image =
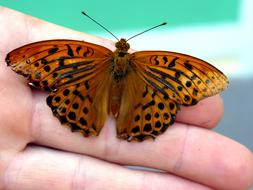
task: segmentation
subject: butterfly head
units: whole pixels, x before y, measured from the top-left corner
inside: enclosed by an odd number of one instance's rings
[[[127,40],[122,38],[117,42],[116,43],[115,45],[116,47],[119,51],[126,52],[128,51],[130,47],[129,43],[127,43]]]

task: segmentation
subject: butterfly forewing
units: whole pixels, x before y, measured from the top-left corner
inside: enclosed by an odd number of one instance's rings
[[[95,69],[94,61],[101,66],[104,66],[103,62],[108,62],[108,59],[112,53],[110,50],[101,46],[85,42],[80,41],[68,40],[49,40],[47,41],[37,42],[30,44],[14,50],[7,55],[6,60],[7,64],[12,67],[13,70],[18,73],[28,77],[29,81],[37,87],[46,89],[50,88],[51,89],[57,87],[57,83],[59,83],[58,86],[63,84],[67,82],[74,74],[77,76],[85,73],[89,73],[90,70]]]
[[[227,87],[228,81],[225,75],[219,70],[208,63],[200,59],[187,55],[178,53],[162,51],[140,51],[132,54],[131,61],[132,65],[137,68],[136,71],[139,77],[141,78],[149,85],[160,93],[164,95],[169,99],[173,100],[180,104],[185,105],[193,105],[205,97],[208,97],[216,94],[222,91]]]

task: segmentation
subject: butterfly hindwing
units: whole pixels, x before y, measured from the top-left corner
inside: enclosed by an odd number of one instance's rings
[[[47,103],[56,117],[60,120],[62,124],[66,124],[74,131],[78,131],[85,136],[97,136],[102,128],[107,117],[108,111],[108,99],[109,89],[106,82],[111,82],[106,78],[107,74],[102,78],[100,77],[104,75],[100,75],[98,78],[94,79],[89,83],[87,81],[73,85],[66,86],[54,92],[51,92],[47,99]]]
[[[173,124],[175,120],[175,116],[179,108],[177,103],[173,100],[164,99],[164,95],[158,92],[158,91],[147,84],[132,71],[128,75],[125,80],[124,90],[123,91],[121,105],[119,115],[117,119],[117,133],[119,138],[126,139],[129,141],[142,141],[146,139],[154,139],[158,135],[164,132],[167,128]],[[131,104],[127,103],[131,101]]]

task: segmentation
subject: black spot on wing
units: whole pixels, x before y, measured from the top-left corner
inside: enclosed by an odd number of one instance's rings
[[[81,46],[78,46],[76,49],[76,53],[79,54],[79,51],[82,49]]]
[[[67,48],[67,53],[70,57],[74,56],[74,54],[69,44],[66,44]]]
[[[47,65],[44,67],[44,71],[49,72],[50,72],[51,68],[49,65]]]
[[[146,97],[147,93],[148,95],[148,86],[146,84],[145,89],[145,90],[142,95],[143,98]]]
[[[174,67],[177,59],[179,58],[176,57],[173,59],[172,60],[168,65],[169,68]]]
[[[158,56],[155,56],[154,61],[155,61],[155,65],[159,65],[159,63]]]
[[[84,57],[92,56],[94,53],[93,49],[91,48],[87,48],[87,49],[83,54]]]
[[[84,83],[86,90],[89,90],[90,88],[89,81],[85,81]]]
[[[192,70],[193,68],[191,64],[189,64],[189,61],[185,61],[184,66],[185,64],[185,66],[188,70]]]
[[[146,104],[142,106],[142,110],[144,110],[151,106],[154,106],[155,105],[155,101],[153,100],[152,100]]]
[[[163,56],[164,65],[165,64],[168,62],[168,58],[165,56]]]
[[[48,50],[48,54],[52,54],[58,51],[59,48],[57,47],[53,47],[55,48],[52,48]]]

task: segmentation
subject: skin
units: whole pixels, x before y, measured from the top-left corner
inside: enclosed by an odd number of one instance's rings
[[[71,133],[67,127],[61,126],[59,122],[52,114],[45,101],[47,94],[29,87],[25,78],[16,74],[7,67],[4,60],[7,52],[22,45],[40,40],[61,38],[70,39],[79,39],[102,45],[113,50],[114,46],[112,42],[51,24],[28,16],[0,6],[0,32],[1,36],[0,45],[0,132],[0,190],[34,190],[59,189],[63,190],[100,189],[110,190],[117,189],[145,190],[154,189],[192,189],[197,190],[212,189],[247,190],[253,183],[253,155],[247,148],[235,141],[210,130],[216,126],[223,114],[223,105],[220,96],[214,96],[201,101],[195,106],[182,109],[177,118],[177,122],[163,134],[154,141],[147,141],[140,143],[129,143],[116,138],[115,122],[111,117],[107,120],[99,137],[83,138],[79,133]],[[165,171],[163,172],[140,170],[134,170],[124,167],[124,165],[141,166]]]

